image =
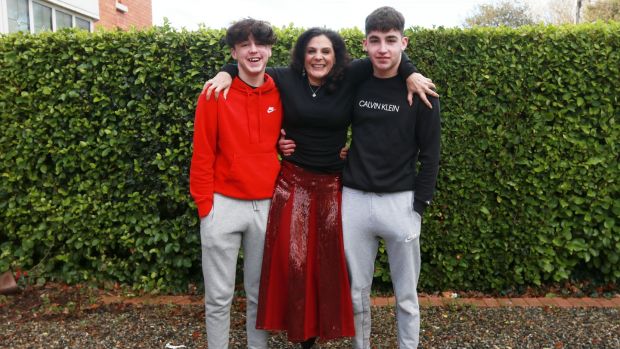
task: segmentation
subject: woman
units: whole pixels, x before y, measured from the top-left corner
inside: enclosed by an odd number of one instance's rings
[[[343,246],[340,209],[341,197],[341,172],[345,162],[338,156],[345,144],[355,86],[372,74],[372,66],[368,60],[349,62],[344,41],[336,32],[321,28],[311,28],[300,35],[293,50],[291,66],[286,68],[267,68],[267,73],[272,76],[280,91],[284,112],[283,127],[287,136],[296,143],[295,151],[285,153],[273,197],[268,221],[263,258],[257,321],[257,328],[268,330],[285,330],[291,342],[300,342],[302,348],[310,348],[318,336],[325,340],[354,336],[353,314]],[[402,75],[407,76],[416,70],[407,59],[401,66]],[[230,74],[236,74],[236,66],[228,65],[224,70]],[[227,85],[217,83],[210,88],[220,90]]]

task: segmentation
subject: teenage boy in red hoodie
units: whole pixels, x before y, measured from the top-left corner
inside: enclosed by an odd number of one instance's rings
[[[246,325],[248,348],[267,348],[268,332],[257,330],[255,325],[260,275],[267,218],[276,178],[280,168],[276,148],[282,117],[280,96],[271,77],[264,72],[275,40],[274,31],[268,23],[252,19],[244,19],[234,24],[227,30],[226,41],[231,50],[231,55],[238,62],[239,74],[233,81],[227,99],[206,99],[204,92],[199,96],[194,125],[194,146],[190,172],[190,192],[198,207],[202,250],[202,264],[205,292],[206,325],[209,349],[228,348],[230,321],[230,307],[234,292],[236,265],[239,249],[243,244],[244,258],[244,283],[247,305]]]

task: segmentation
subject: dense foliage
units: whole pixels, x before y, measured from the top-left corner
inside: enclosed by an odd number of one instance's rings
[[[197,214],[188,193],[188,175],[195,101],[204,81],[229,59],[228,51],[221,43],[222,31],[177,32],[163,27],[141,32],[102,32],[91,34],[76,31],[2,36],[0,42],[0,271],[19,267],[43,278],[68,281],[114,280],[148,290],[183,291],[190,280],[201,280]],[[579,276],[615,281],[620,279],[619,117],[620,81],[620,24],[596,24],[579,26],[543,27],[415,30],[407,33],[413,39],[407,51],[422,72],[437,83],[442,99],[442,161],[435,204],[426,211],[422,233],[423,269],[420,284],[425,290],[458,289],[500,290],[513,285],[532,285]],[[274,65],[287,64],[289,50],[301,28],[281,28],[272,59]],[[342,32],[353,56],[362,56],[360,31],[350,30]],[[375,275],[385,280],[387,266],[383,254]]]

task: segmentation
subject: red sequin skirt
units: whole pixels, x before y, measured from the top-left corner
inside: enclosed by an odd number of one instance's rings
[[[320,174],[307,171],[287,161],[283,161],[272,200],[267,227],[259,293],[257,329],[286,331],[290,342],[299,342],[314,337],[319,337],[323,340],[354,336],[354,324],[349,282],[345,259],[342,234],[341,209],[341,175]]]

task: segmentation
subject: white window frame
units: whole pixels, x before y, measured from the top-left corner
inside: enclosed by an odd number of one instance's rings
[[[6,0],[0,0],[0,8],[2,15],[0,15],[0,33],[8,33],[8,5]]]
[[[52,9],[52,30],[53,32],[57,31],[56,18],[56,10],[61,11],[72,16],[72,28],[76,28],[76,17],[89,22],[89,32],[93,33],[94,23],[93,19],[83,15],[64,7],[61,7],[53,3],[42,0],[28,0],[29,22],[29,32],[34,33],[35,26],[34,19],[33,2]],[[0,33],[9,33],[8,18],[8,4],[7,0],[0,0]]]

